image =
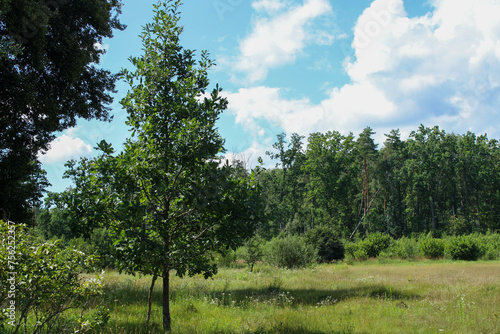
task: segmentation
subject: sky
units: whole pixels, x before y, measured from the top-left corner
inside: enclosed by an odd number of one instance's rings
[[[336,131],[358,135],[368,125],[374,130],[374,140],[382,146],[386,135],[393,129],[399,129],[404,140],[421,124],[429,127],[438,126],[448,133],[465,134],[468,130],[478,134],[487,134],[490,139],[500,139],[500,19],[500,0],[355,0],[184,0],[180,23],[185,28],[180,40],[183,47],[198,51],[207,50],[217,65],[209,73],[212,88],[217,82],[230,103],[217,124],[225,143],[228,157],[236,157],[253,167],[260,155],[268,166],[272,164],[266,156],[279,133],[307,135],[314,132]],[[79,120],[77,127],[58,133],[49,150],[40,159],[51,184],[50,191],[62,191],[72,183],[62,178],[67,160],[96,156],[96,143],[104,139],[120,150],[129,133],[125,121],[127,116],[119,102],[126,94],[129,88],[125,82],[118,82],[112,109],[113,121],[109,123]],[[128,57],[142,55],[140,35],[143,26],[152,21],[154,0],[123,0],[123,13],[118,17],[128,27],[123,31],[116,31],[113,38],[104,40],[99,46],[107,50],[99,65],[116,73],[123,68],[132,69]]]

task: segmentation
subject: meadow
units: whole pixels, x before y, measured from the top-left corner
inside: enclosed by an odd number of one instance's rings
[[[345,263],[316,265],[310,268],[295,270],[278,269],[264,264],[257,264],[251,273],[245,265],[238,268],[222,268],[213,278],[206,280],[202,277],[182,278],[172,278],[171,286],[172,333],[386,333],[500,333],[500,261],[474,262],[439,260],[435,261],[425,260],[412,261],[394,260],[388,261],[370,260],[349,265]],[[135,277],[111,271],[104,274],[105,293],[101,302],[110,310],[110,318],[105,333],[161,333],[161,279],[155,288],[150,325],[145,325],[148,292],[151,277]]]

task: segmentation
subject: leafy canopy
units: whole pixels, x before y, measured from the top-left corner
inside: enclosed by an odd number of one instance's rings
[[[4,217],[18,222],[26,218],[26,208],[35,204],[47,184],[45,178],[41,178],[36,153],[48,150],[48,145],[54,138],[54,133],[76,125],[77,118],[107,120],[111,119],[108,106],[111,102],[117,76],[104,69],[96,67],[104,50],[98,47],[102,40],[113,36],[113,30],[126,28],[116,19],[122,7],[119,0],[70,1],[66,0],[47,1],[27,0],[2,0],[0,4],[0,74],[0,162],[0,209]]]

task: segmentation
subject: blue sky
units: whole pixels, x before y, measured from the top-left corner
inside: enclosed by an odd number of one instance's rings
[[[265,151],[270,150],[277,134],[295,132],[305,136],[313,132],[337,131],[358,134],[367,126],[374,128],[376,141],[381,144],[391,129],[400,129],[404,140],[420,123],[429,126],[439,125],[446,132],[488,134],[489,138],[500,138],[499,124],[500,98],[500,1],[496,0],[369,0],[344,1],[324,0],[186,0],[181,8],[184,31],[181,42],[185,48],[209,51],[218,66],[209,73],[212,84],[219,83],[229,101],[229,107],[219,120],[219,131],[225,139],[228,156],[244,160],[252,167],[259,156],[265,157]],[[61,133],[41,160],[52,184],[51,191],[62,191],[70,183],[61,179],[66,160],[94,156],[96,143],[104,138],[119,149],[127,137],[126,114],[119,103],[129,88],[121,81],[112,108],[115,121],[109,123],[80,121],[76,127]],[[120,20],[129,27],[100,45],[107,51],[99,65],[114,72],[129,66],[128,57],[141,55],[140,35],[143,26],[152,20],[154,0],[125,0]]]

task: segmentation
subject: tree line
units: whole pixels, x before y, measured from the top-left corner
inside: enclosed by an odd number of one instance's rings
[[[431,232],[453,234],[466,234],[476,232],[494,231],[500,229],[500,146],[498,140],[490,139],[485,135],[478,136],[470,131],[462,135],[447,133],[436,126],[431,128],[422,125],[403,141],[399,130],[391,130],[380,150],[373,139],[374,131],[368,126],[356,138],[353,134],[343,135],[336,131],[310,134],[305,144],[305,137],[294,133],[288,140],[286,134],[279,134],[271,152],[267,153],[277,166],[260,172],[260,179],[268,222],[259,225],[259,232],[264,235],[273,236],[282,231],[301,234],[316,226],[329,226],[345,237],[351,237],[355,232],[360,236],[382,231],[396,238],[413,234]]]

